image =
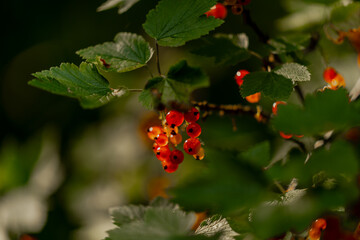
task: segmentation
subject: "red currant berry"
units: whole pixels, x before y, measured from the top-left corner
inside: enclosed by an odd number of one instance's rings
[[[319,240],[321,236],[321,231],[319,229],[315,228],[311,228],[309,231],[309,240]]]
[[[325,230],[327,225],[326,220],[322,218],[317,219],[313,224],[313,227],[318,229]]]
[[[245,76],[250,73],[249,71],[241,69],[242,70],[237,71],[237,72],[234,78],[235,78],[236,82],[239,86],[240,87],[243,83],[244,79],[243,81],[244,76]]]
[[[208,16],[206,17],[212,16],[216,18],[223,19],[225,19],[227,15],[227,11],[226,7],[222,4],[220,3],[218,3],[212,7],[209,11],[205,13]]]
[[[189,137],[194,138],[198,137],[201,133],[201,129],[200,125],[194,122],[195,123],[191,123],[187,126],[186,131]]]
[[[172,151],[170,155],[170,161],[175,164],[179,164],[183,162],[184,158],[184,155],[182,151],[176,149]]]
[[[177,134],[179,130],[178,131],[178,127],[176,127],[176,126],[172,128],[173,127],[171,127],[166,123],[165,129],[166,133],[168,136],[171,135],[175,135]]]
[[[332,81],[328,84],[330,84],[330,88],[334,90],[335,90],[341,87],[345,87],[345,81],[341,74],[337,74],[335,78],[331,80]]]
[[[155,138],[155,142],[160,146],[164,146],[168,144],[168,137],[166,136],[167,135],[162,133],[160,134]]]
[[[205,155],[204,150],[203,148],[199,148],[201,149],[197,152],[199,153],[194,154],[193,157],[197,160],[202,160],[203,159]]]
[[[164,132],[163,128],[159,126],[152,126],[154,127],[150,127],[147,131],[148,137],[152,140],[153,140],[160,134]]]
[[[278,106],[279,104],[283,104],[286,105],[286,102],[282,101],[278,101],[274,103],[272,107],[272,111],[274,115],[277,115]]]
[[[331,67],[327,67],[324,71],[323,73],[323,77],[326,82],[331,83],[331,82],[338,74],[335,69]]]
[[[291,134],[285,134],[284,132],[280,131],[279,133],[281,137],[285,139],[289,139],[293,137],[293,135]]]
[[[160,147],[156,142],[154,143],[153,144],[152,148],[154,153],[156,154],[158,147]]]
[[[184,117],[187,122],[192,123],[190,122],[195,122],[199,119],[200,115],[199,111],[194,107],[192,107],[188,112],[184,114]]]
[[[253,94],[246,97],[245,99],[250,103],[256,103],[260,101],[261,97],[261,93],[259,92],[254,94]]]
[[[171,162],[163,162],[163,166],[164,170],[168,173],[172,173],[175,172],[178,168],[178,164],[175,164]]]
[[[201,143],[200,143],[199,139],[195,138],[188,138],[184,143],[184,148],[185,152],[191,155],[197,154],[201,147]]]
[[[169,124],[171,128],[174,128],[175,126],[179,126],[183,123],[184,119],[184,114],[180,112],[173,110],[171,111],[169,111],[166,116],[166,120],[167,124]]]
[[[160,161],[165,162],[169,162],[170,158],[169,160],[171,153],[171,151],[167,145],[166,146],[160,147],[157,148],[156,156]]]
[[[170,135],[170,142],[174,144],[175,146],[181,143],[182,141],[182,136],[181,134],[177,134],[175,135]]]
[[[238,4],[244,5],[248,5],[251,1],[252,0],[238,0]]]

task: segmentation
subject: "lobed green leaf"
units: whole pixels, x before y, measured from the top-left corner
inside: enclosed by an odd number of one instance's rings
[[[168,73],[166,77],[157,77],[150,80],[146,85],[144,91],[140,94],[139,99],[146,108],[151,109],[159,103],[167,104],[173,102],[181,103],[185,104],[189,103],[190,99],[190,95],[192,91],[198,88],[205,87],[209,86],[209,79],[200,68],[195,68],[188,66],[187,62],[183,60],[178,63],[170,68]]]
[[[283,76],[286,78],[290,79],[294,82],[293,83],[297,82],[310,81],[311,77],[311,75],[306,66],[301,65],[297,63],[286,63],[282,65],[280,69],[276,70],[275,73]]]
[[[136,34],[123,32],[117,34],[114,39],[114,42],[108,42],[77,51],[76,53],[89,62],[97,65],[101,70],[106,71],[127,72],[144,66],[151,58],[153,54],[153,50],[143,37]]]
[[[221,35],[218,37],[211,37],[207,38],[202,41],[201,46],[191,51],[193,53],[202,56],[215,58],[215,63],[223,65],[235,65],[250,58],[250,53],[244,48],[237,45],[228,37]]]
[[[212,6],[216,4],[216,0],[161,0],[156,7],[148,13],[146,21],[143,25],[143,27],[147,34],[156,40],[159,45],[164,46],[175,47],[183,45],[188,41],[196,39],[206,34],[210,31],[221,25],[224,21],[211,17],[207,18],[205,14]]]
[[[302,135],[302,134],[309,135],[323,134],[324,133],[331,130],[341,130],[353,126],[358,126],[360,123],[360,114],[356,109],[354,103],[349,103],[348,92],[344,89],[339,89],[335,91],[331,90],[326,90],[323,92],[318,92],[315,96],[310,95],[306,96],[304,106],[304,108],[292,104],[282,105],[278,107],[278,114],[271,121],[274,127],[278,130],[287,133]]]
[[[293,84],[291,80],[283,76],[273,72],[268,72],[262,71],[264,72],[254,72],[249,74],[244,77],[244,81],[241,87],[241,95],[244,97],[260,92],[265,95],[275,100],[285,100],[289,97],[293,90]]]
[[[115,98],[123,96],[128,91],[125,89],[114,89],[109,88],[109,84],[105,78],[101,75],[99,73],[94,65],[82,62],[78,68],[75,64],[64,63],[59,66],[61,67],[53,67],[48,70],[46,70],[32,74],[37,78],[29,81],[29,84],[52,93],[70,97],[78,99],[82,107],[87,108],[94,108],[99,107],[109,102]]]

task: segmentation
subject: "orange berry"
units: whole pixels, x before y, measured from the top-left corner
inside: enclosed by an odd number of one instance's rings
[[[167,135],[162,133],[160,134],[157,136],[156,135],[155,142],[160,146],[164,146],[168,144],[168,137],[166,136]]]
[[[313,224],[313,228],[321,229],[322,230],[326,229],[327,224],[325,219],[321,218],[320,218],[316,220],[315,221]]]
[[[253,94],[246,97],[245,99],[250,103],[256,103],[260,101],[261,97],[261,93],[259,92],[254,94]]]
[[[148,137],[152,140],[153,140],[160,134],[164,132],[163,128],[159,126],[152,126],[154,127],[150,127],[147,131]]]
[[[170,142],[174,144],[175,146],[181,143],[182,141],[182,136],[181,134],[177,134],[175,135],[170,135]]]
[[[205,155],[204,150],[203,148],[200,148],[198,152],[194,155],[192,156],[197,160],[202,160],[203,159]]]

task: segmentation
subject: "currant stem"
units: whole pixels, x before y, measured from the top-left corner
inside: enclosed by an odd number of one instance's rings
[[[249,25],[254,31],[258,36],[260,40],[264,43],[268,43],[267,42],[269,39],[269,37],[261,31],[259,27],[257,25],[252,19],[248,10],[244,9],[243,14],[243,16],[245,23]]]
[[[160,57],[159,50],[159,46],[157,42],[155,42],[156,48],[156,61],[158,73],[161,77],[162,73],[161,75],[160,63]]]
[[[296,84],[295,89],[302,103],[303,105],[305,101],[304,95],[302,91],[302,90],[298,84],[297,86]]]
[[[128,89],[129,92],[138,93],[142,92],[144,90],[142,89]]]
[[[207,101],[200,102],[192,101],[192,104],[196,107],[197,107],[202,111],[206,113],[212,112],[215,111],[222,115],[227,114],[231,115],[246,114],[254,116],[257,112],[257,111],[253,109],[249,106],[239,104],[233,105],[218,105],[206,102]],[[261,115],[265,121],[269,120],[270,116],[263,113],[261,113]]]

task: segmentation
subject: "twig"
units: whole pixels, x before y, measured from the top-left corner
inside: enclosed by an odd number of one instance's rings
[[[192,101],[192,104],[196,107],[205,112],[214,112],[214,111],[218,112],[222,114],[237,115],[251,115],[253,116],[258,112],[249,106],[239,104],[233,105],[218,105],[206,102],[207,101],[200,102]],[[269,120],[270,116],[263,113],[260,114],[266,123]]]
[[[156,48],[156,61],[158,73],[161,77],[162,73],[161,75],[160,63],[159,50],[159,46],[157,42],[155,42]]]
[[[297,85],[296,84],[295,89],[302,103],[303,105],[305,101],[304,95],[299,85]]]
[[[258,36],[260,40],[264,43],[268,43],[267,42],[269,39],[269,37],[261,31],[261,30],[257,25],[252,19],[248,10],[244,9],[243,14],[243,16],[245,23],[249,25],[254,31]]]

